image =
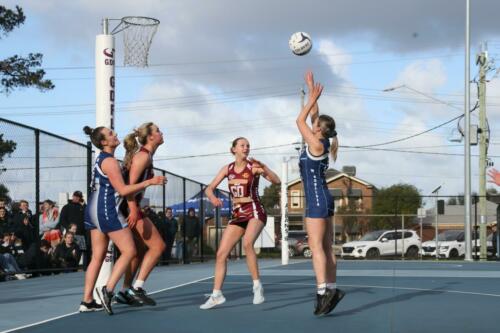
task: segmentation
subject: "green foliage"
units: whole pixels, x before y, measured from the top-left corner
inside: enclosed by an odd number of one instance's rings
[[[5,172],[4,168],[1,163],[3,160],[5,155],[10,156],[11,152],[12,154],[16,148],[17,143],[11,140],[4,140],[3,135],[4,137],[4,134],[0,134],[0,175],[4,170]],[[5,198],[8,202],[10,201],[10,197],[8,195],[9,191],[5,185],[1,184],[0,185],[0,198]]]
[[[6,35],[14,29],[14,28],[19,26],[24,23],[25,19],[24,13],[21,8],[17,5],[15,11],[8,9],[4,6],[0,6],[0,31],[2,31],[3,35]]]
[[[271,184],[271,185],[264,188],[264,193],[260,198],[263,205],[268,212],[275,208],[275,207],[279,206],[280,201],[280,197],[281,185],[279,184]]]
[[[56,86],[49,80],[44,80],[45,71],[37,68],[42,64],[43,55],[39,53],[29,53],[27,57],[23,57],[16,55],[12,56],[0,61],[0,86],[1,84],[0,92],[8,94],[16,88],[34,87],[42,91],[52,90]],[[0,6],[0,30],[5,36],[15,28],[23,24],[25,20],[24,14],[21,8],[17,6],[15,12],[3,6]]]
[[[376,194],[373,204],[373,213],[378,214],[393,215],[386,217],[377,217],[374,222],[373,229],[383,229],[392,228],[399,223],[401,214],[416,214],[418,208],[420,208],[422,204],[422,199],[418,190],[414,185],[400,183],[389,187],[380,189]]]

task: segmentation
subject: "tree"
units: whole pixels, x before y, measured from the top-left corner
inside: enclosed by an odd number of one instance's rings
[[[8,94],[16,88],[35,87],[41,91],[49,90],[54,88],[53,83],[49,80],[44,80],[45,70],[36,68],[42,65],[43,55],[39,53],[29,53],[27,57],[23,57],[16,55],[12,56],[0,61],[0,92]],[[21,8],[17,6],[12,10],[0,5],[0,38],[9,34],[13,29],[22,25],[26,18]],[[16,149],[16,143],[11,140],[4,140],[3,134],[0,134],[0,163],[2,162],[5,155],[9,155]],[[8,199],[8,190],[5,185],[0,184],[0,197],[4,197]],[[0,164],[0,173],[5,170]]]
[[[279,208],[280,201],[281,185],[279,184],[271,184],[271,185],[264,188],[264,194],[260,197],[262,205],[263,205],[265,209],[269,212],[276,209],[278,206]]]
[[[0,61],[0,83],[1,85],[0,92],[8,94],[18,87],[22,88],[34,86],[41,91],[49,90],[54,88],[54,84],[49,80],[44,80],[45,70],[36,68],[42,65],[43,55],[40,53],[29,53],[27,57],[22,57],[18,55],[12,56]],[[17,5],[14,11],[2,6],[0,6],[0,30],[3,36],[7,36],[13,29],[23,24],[26,18],[21,8]]]
[[[400,216],[404,214],[416,214],[418,208],[420,208],[422,204],[422,199],[418,190],[414,185],[400,183],[379,190],[374,198],[373,207],[373,214],[379,214],[392,215],[387,217],[376,217],[374,223],[373,227],[377,229],[394,228],[395,226],[400,227]]]
[[[16,147],[16,143],[14,141],[10,140],[4,140],[3,135],[4,134],[0,134],[0,175],[4,170],[4,169],[2,165],[3,159],[5,155],[10,156],[10,154],[14,151]],[[2,184],[0,184],[0,198],[6,198],[8,202],[10,199],[8,195],[9,190]]]

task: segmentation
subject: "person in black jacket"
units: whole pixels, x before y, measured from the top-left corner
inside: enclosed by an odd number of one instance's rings
[[[195,253],[197,249],[197,245],[200,234],[201,228],[199,218],[195,215],[195,211],[192,207],[188,209],[188,214],[183,224],[183,231],[185,234],[186,240],[186,244],[185,263],[190,263],[192,257]]]
[[[13,231],[11,220],[8,215],[8,212],[6,208],[4,207],[0,207],[0,235],[4,236],[3,235],[4,233],[8,233]]]
[[[67,232],[64,237],[64,241],[59,244],[56,248],[54,252],[54,259],[59,267],[64,268],[77,268],[80,260],[80,254],[81,256],[80,250],[78,246],[74,241],[74,234],[70,232]]]
[[[176,234],[178,230],[178,222],[173,215],[172,207],[167,207],[165,211],[165,220],[164,218],[165,226],[165,239],[166,249],[164,253],[164,260],[171,260],[171,255],[172,249]]]
[[[63,227],[67,232],[69,229],[71,224],[76,224],[77,228],[76,235],[85,235],[84,218],[84,214],[86,205],[83,200],[83,194],[79,191],[74,191],[72,198],[62,209],[60,215],[59,222],[59,226],[62,230]]]
[[[23,219],[19,222],[16,223],[15,228],[15,236],[22,241],[22,247],[25,252],[29,249],[31,245],[35,243],[37,239],[37,231],[31,222],[29,215],[25,214],[27,215],[23,215]]]
[[[497,249],[498,235],[497,227],[497,223],[496,221],[490,224],[493,232],[492,239],[492,252],[494,257],[499,258],[499,256],[497,252],[498,248]]]

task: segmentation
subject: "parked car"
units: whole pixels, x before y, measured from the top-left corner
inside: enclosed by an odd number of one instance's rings
[[[360,240],[348,242],[342,245],[342,258],[358,258],[377,259],[383,256],[400,255],[404,253],[406,257],[413,258],[417,258],[420,250],[420,238],[416,232],[412,230],[378,230],[367,233]]]
[[[303,255],[304,247],[305,245],[308,249],[307,240],[307,235],[306,231],[299,231],[293,230],[288,232],[288,238],[289,256],[292,257],[300,255]],[[281,239],[279,239],[277,248],[281,250]]]
[[[493,232],[487,236],[486,242],[487,244],[487,257],[494,257],[497,250],[493,248],[493,244],[492,240],[493,236]],[[475,258],[479,258],[480,254],[480,239],[478,238],[477,240],[475,239],[472,240],[473,255]]]
[[[442,258],[457,258],[465,255],[465,238],[463,230],[447,230],[438,234],[438,243],[437,241],[439,247],[436,252],[436,240],[434,239],[423,243],[421,251],[422,256],[432,256]]]

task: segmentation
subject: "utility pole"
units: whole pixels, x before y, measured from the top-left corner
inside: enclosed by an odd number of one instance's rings
[[[480,261],[487,261],[487,244],[486,240],[487,236],[486,215],[487,217],[486,196],[486,170],[487,152],[489,137],[486,118],[486,75],[488,64],[487,44],[484,41],[481,46],[481,51],[477,56],[476,63],[479,67],[479,148],[479,203],[480,225],[479,235],[480,239]]]

